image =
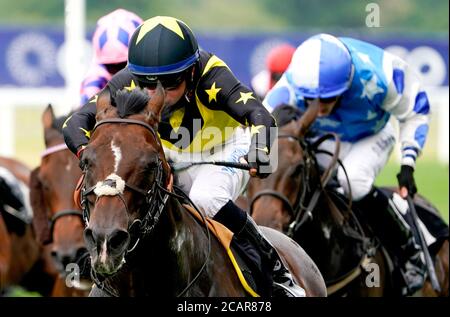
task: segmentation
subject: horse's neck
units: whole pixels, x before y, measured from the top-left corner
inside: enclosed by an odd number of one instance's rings
[[[158,296],[164,295],[175,296],[184,288],[200,268],[207,255],[204,255],[207,248],[203,246],[204,240],[199,232],[199,227],[191,216],[184,211],[180,203],[176,200],[170,197],[167,202],[159,221],[153,232],[142,242],[137,250],[138,255],[134,255],[130,262],[131,269],[130,269],[127,283],[135,284],[131,288],[136,289],[138,293],[142,292],[147,296],[153,293]]]

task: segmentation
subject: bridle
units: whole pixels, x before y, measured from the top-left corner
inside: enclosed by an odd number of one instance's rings
[[[138,244],[140,240],[147,236],[155,227],[158,222],[169,196],[165,188],[164,179],[163,161],[158,157],[155,180],[149,190],[145,190],[125,182],[125,188],[134,192],[144,197],[146,203],[142,206],[139,214],[144,216],[141,218],[136,218],[128,227],[129,232],[136,232],[136,239],[131,248],[126,251],[128,253],[134,250]],[[130,124],[142,126],[152,133],[156,140],[158,140],[156,132],[151,126],[144,122],[131,119],[112,118],[99,121],[95,126],[92,133],[102,125],[107,124]],[[94,194],[98,184],[87,188],[84,182],[81,192],[81,205],[83,209],[83,216],[86,226],[89,224],[90,214],[89,204],[87,200],[87,196]],[[124,205],[129,215],[129,209],[122,193],[118,193],[109,197],[117,196]],[[111,186],[116,186],[115,181],[111,179],[106,179],[101,183]],[[97,196],[96,201],[101,197]],[[137,233],[135,228],[137,226]]]
[[[131,248],[127,250],[125,255],[133,251],[141,240],[150,234],[156,226],[170,196],[180,199],[186,199],[198,210],[188,196],[181,191],[179,195],[171,191],[171,188],[166,188],[166,184],[163,183],[164,179],[163,161],[158,157],[155,180],[149,190],[144,190],[129,184],[125,182],[125,188],[144,196],[146,203],[143,208],[145,212],[142,219],[137,218],[128,226],[128,231],[131,232],[134,226],[138,226],[139,235]],[[161,146],[158,136],[154,129],[146,123],[138,120],[128,119],[113,118],[111,119],[105,119],[97,122],[92,131],[92,133],[100,126],[104,124],[132,124],[141,126],[148,130],[154,137],[157,142]],[[211,251],[211,239],[209,229],[204,218],[203,214],[199,212],[205,225],[208,239],[208,252],[204,262],[197,273],[186,286],[177,296],[183,296],[188,290],[198,279],[208,263]],[[90,214],[89,205],[87,201],[87,196],[95,193],[96,185],[86,188],[83,182],[81,204],[83,208],[83,218],[88,226]],[[92,278],[97,286],[106,292],[113,296],[118,296],[117,292],[108,287],[100,280],[98,275],[91,269]],[[128,213],[128,207],[122,194],[116,194],[123,203]],[[168,187],[172,186],[170,178]],[[97,196],[96,201],[100,198]]]
[[[295,199],[294,204],[283,194],[274,190],[267,189],[256,193],[250,202],[250,214],[252,214],[254,205],[257,199],[266,196],[271,196],[280,200],[287,209],[290,215],[292,220],[289,225],[287,235],[291,237],[305,222],[313,217],[312,212],[318,202],[321,193],[330,179],[332,174],[331,172],[334,168],[338,160],[340,145],[340,141],[336,134],[329,133],[322,136],[311,145],[307,144],[303,138],[287,134],[279,134],[277,138],[287,138],[298,142],[304,153],[306,154],[302,168],[302,184],[301,189]],[[321,143],[330,138],[334,138],[336,145],[335,152],[331,154],[332,158],[330,164],[322,175],[311,197],[307,206],[305,206],[305,201],[307,193],[311,190],[309,187],[310,172],[314,166],[317,171],[318,167],[317,162],[314,156],[309,153],[316,150]],[[325,152],[323,151],[316,151],[317,152]]]
[[[51,217],[50,222],[50,238],[47,242],[47,244],[51,243],[53,240],[53,233],[57,220],[66,216],[77,216],[81,218],[83,221],[83,214],[81,211],[73,209],[63,209],[65,210],[60,210],[58,211]],[[46,149],[41,155],[41,159],[45,157],[49,156],[54,153],[60,152],[68,149],[67,145],[65,143],[61,143],[54,146],[52,146]]]
[[[263,190],[256,193],[253,197],[250,202],[250,214],[254,213],[253,212],[253,207],[256,201],[262,197],[269,196],[276,198],[281,201],[286,208],[288,212],[292,219],[293,219],[300,213],[305,209],[304,202],[308,191],[310,174],[311,169],[314,162],[313,158],[308,154],[307,154],[304,160],[304,162],[300,164],[301,170],[302,184],[301,189],[296,196],[294,203],[291,203],[288,197],[281,193],[277,191],[270,189]],[[308,149],[306,143],[301,139],[299,137],[287,134],[279,134],[277,138],[284,138],[292,140],[298,142],[298,143],[302,149],[304,149]],[[305,150],[304,153],[309,153]]]

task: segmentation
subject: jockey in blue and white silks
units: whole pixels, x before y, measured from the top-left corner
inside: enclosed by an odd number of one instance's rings
[[[397,134],[390,121],[391,114],[399,120],[402,156],[400,173],[397,175],[401,196],[414,195],[417,191],[413,175],[417,156],[421,153],[427,137],[430,107],[427,95],[421,86],[418,76],[405,61],[371,44],[351,38],[339,38],[326,34],[319,34],[308,39],[297,48],[289,67],[280,80],[268,94],[262,103],[270,112],[280,105],[292,105],[303,111],[313,99],[319,99],[319,114],[311,129],[319,133],[336,132],[342,140],[340,156],[349,178],[349,184],[342,169],[338,168],[338,180],[344,192],[349,193],[349,185],[357,207],[364,211],[379,237],[386,238],[385,245],[403,259],[402,270],[406,284],[405,293],[412,293],[422,286],[424,279],[424,273],[420,250],[414,242],[410,229],[401,216],[389,207],[389,198],[373,186],[375,179],[388,160],[397,139]],[[322,144],[321,148],[332,152],[334,148],[334,141],[327,141]],[[325,165],[328,157],[318,156],[319,164]]]

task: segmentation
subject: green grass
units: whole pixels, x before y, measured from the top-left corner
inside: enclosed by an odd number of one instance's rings
[[[446,222],[449,223],[449,166],[440,164],[433,160],[420,160],[419,157],[415,171],[415,179],[418,190],[418,192],[431,201],[441,213]],[[385,167],[376,180],[376,185],[391,186],[397,186],[397,180],[396,175],[399,171],[399,163],[389,162]]]

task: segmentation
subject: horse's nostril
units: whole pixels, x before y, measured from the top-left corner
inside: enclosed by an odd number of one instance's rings
[[[96,242],[92,229],[88,228],[87,227],[84,231],[84,237],[86,244],[89,249],[93,249],[95,247],[96,243]]]
[[[53,259],[57,259],[58,258],[58,254],[57,251],[53,250],[52,250],[50,254]]]
[[[88,252],[86,248],[85,247],[82,247],[78,248],[75,254],[75,258],[78,260],[85,256],[87,253]]]
[[[115,230],[110,236],[108,241],[109,249],[112,251],[122,251],[124,247],[125,247],[129,240],[129,236],[130,236],[128,232],[121,230]]]

